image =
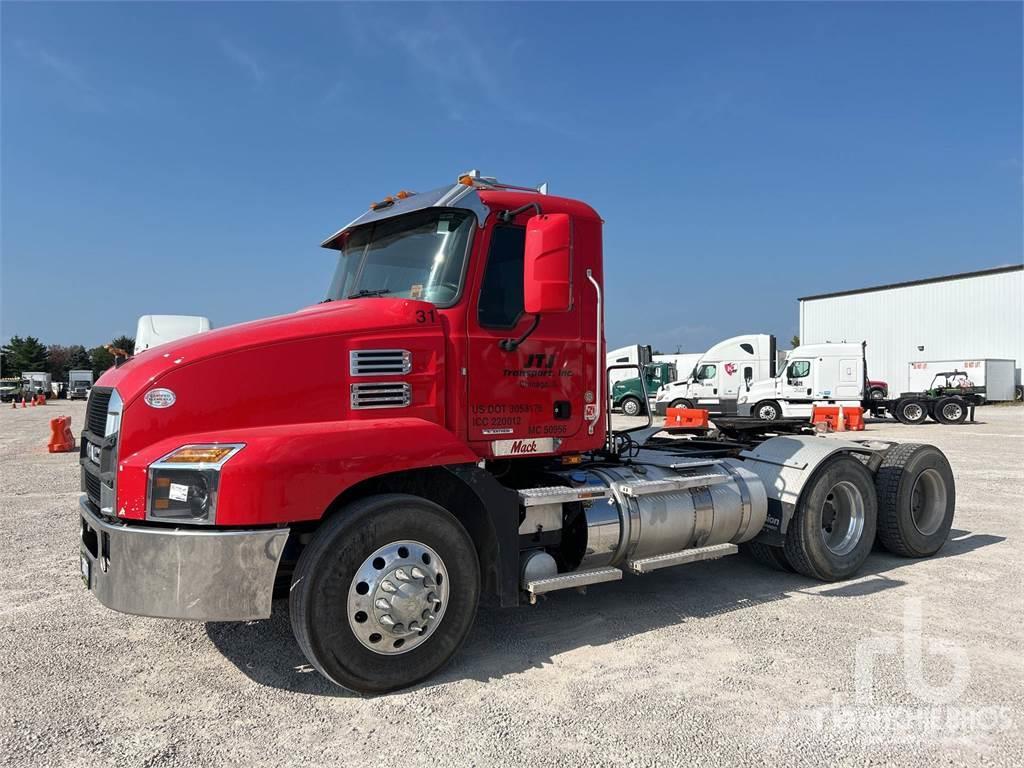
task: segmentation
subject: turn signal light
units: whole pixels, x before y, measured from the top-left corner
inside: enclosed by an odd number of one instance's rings
[[[219,463],[235,450],[236,446],[222,446],[196,447],[186,446],[179,449],[170,455],[162,459],[162,463]]]

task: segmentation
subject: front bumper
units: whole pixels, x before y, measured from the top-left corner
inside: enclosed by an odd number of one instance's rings
[[[105,607],[126,613],[144,616],[205,621],[233,621],[269,618],[278,564],[289,534],[289,529],[245,530],[192,530],[149,527],[106,522],[93,512],[85,495],[80,500],[82,571],[89,588]]]

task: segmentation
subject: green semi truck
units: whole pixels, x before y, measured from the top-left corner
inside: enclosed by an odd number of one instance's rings
[[[615,382],[612,386],[611,391],[612,407],[621,409],[625,415],[632,416],[644,415],[652,405],[644,396],[643,388],[639,376]],[[667,362],[650,362],[643,365],[644,381],[648,398],[653,399],[660,387],[676,380],[677,376],[675,364]]]

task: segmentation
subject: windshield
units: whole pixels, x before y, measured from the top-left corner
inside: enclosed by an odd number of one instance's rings
[[[334,276],[326,299],[331,300],[383,295],[428,301],[442,307],[451,305],[459,295],[470,238],[475,219],[469,212],[449,209],[429,209],[371,223],[352,230],[345,238]]]

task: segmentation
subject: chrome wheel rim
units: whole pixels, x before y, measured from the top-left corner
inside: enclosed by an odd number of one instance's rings
[[[634,401],[630,400],[624,404],[623,409],[626,415],[633,416],[637,415],[639,412],[639,407]]]
[[[903,414],[905,418],[911,421],[917,421],[923,414],[923,408],[919,404],[911,403],[903,407]]]
[[[836,555],[843,556],[850,553],[857,545],[862,537],[865,520],[865,506],[863,497],[859,489],[850,481],[840,481],[827,493],[821,512],[821,535],[825,546]]]
[[[777,416],[775,407],[770,405],[764,405],[758,410],[759,419],[769,421],[774,420]]]
[[[945,516],[947,501],[946,486],[941,475],[933,468],[923,470],[915,480],[911,495],[911,514],[914,525],[921,534],[926,536],[934,534],[940,527]]]
[[[353,578],[348,592],[347,613],[350,628],[360,643],[373,652],[385,655],[394,655],[408,652],[427,640],[440,624],[448,603],[448,573],[442,560],[433,549],[419,542],[406,540],[393,542],[380,548],[367,557]]]
[[[958,420],[962,414],[962,407],[957,403],[947,403],[942,410],[943,415],[947,420],[954,421]]]

